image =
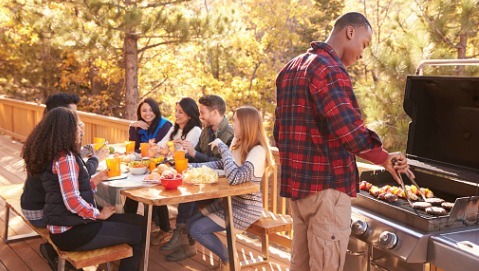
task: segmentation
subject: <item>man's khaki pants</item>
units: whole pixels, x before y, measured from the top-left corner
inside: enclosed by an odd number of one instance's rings
[[[316,193],[295,201],[291,201],[294,235],[293,233],[292,248],[291,271],[340,271],[344,268],[345,259],[350,233],[351,211],[351,198],[346,194],[333,189],[328,189]]]

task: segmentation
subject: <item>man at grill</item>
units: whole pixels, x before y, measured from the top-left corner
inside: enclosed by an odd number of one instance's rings
[[[281,165],[281,196],[291,199],[294,232],[292,246],[291,270],[343,270],[350,231],[351,207],[351,197],[355,197],[359,178],[355,155],[386,168],[399,183],[397,171],[407,173],[414,177],[407,164],[405,156],[400,153],[389,153],[382,148],[382,144],[378,135],[365,127],[359,109],[346,68],[362,57],[363,50],[370,44],[372,37],[372,28],[367,19],[361,13],[351,12],[343,15],[336,21],[328,39],[324,42],[312,42],[309,51],[293,59],[281,70],[276,80],[277,94],[277,106],[275,112],[274,138],[279,149]],[[394,158],[398,161],[393,165]]]

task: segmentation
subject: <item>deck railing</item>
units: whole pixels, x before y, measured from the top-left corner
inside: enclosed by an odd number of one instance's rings
[[[35,125],[42,119],[45,106],[34,103],[0,97],[0,132],[11,136],[19,141],[24,142]],[[131,121],[86,112],[78,111],[79,117],[85,124],[85,133],[83,139],[83,143],[93,142],[93,137],[100,137],[107,138],[109,142],[116,143],[122,142],[128,139],[128,128]]]
[[[34,126],[41,120],[45,106],[34,103],[21,101],[0,97],[0,132],[8,135],[24,143]],[[83,143],[93,142],[93,137],[101,137],[105,138],[112,143],[119,143],[128,139],[128,132],[130,121],[117,118],[78,111],[79,116],[85,124],[85,133],[83,139]],[[282,214],[290,214],[290,210],[287,200],[279,196],[278,187],[278,178],[280,174],[279,160],[279,153],[277,147],[272,147],[272,151],[276,162],[278,164],[276,168],[269,177],[269,186],[265,187],[264,199],[266,208],[273,213]],[[275,242],[287,247],[290,247],[290,240],[284,236],[291,237],[291,233],[287,232],[282,236],[275,236],[270,239]],[[357,163],[360,170],[375,168],[375,166],[362,163]]]

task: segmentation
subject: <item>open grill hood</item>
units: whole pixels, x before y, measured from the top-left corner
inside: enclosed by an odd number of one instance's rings
[[[405,89],[404,106],[405,111],[412,119],[409,128],[406,154],[409,159],[418,161],[414,166],[436,173],[448,174],[475,183],[479,181],[479,78],[475,77],[420,76],[408,76]]]

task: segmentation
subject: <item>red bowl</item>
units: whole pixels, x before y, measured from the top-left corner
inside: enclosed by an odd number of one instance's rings
[[[160,178],[163,186],[166,190],[170,190],[177,189],[182,183],[182,175],[177,175],[176,177],[171,179],[162,177]]]

